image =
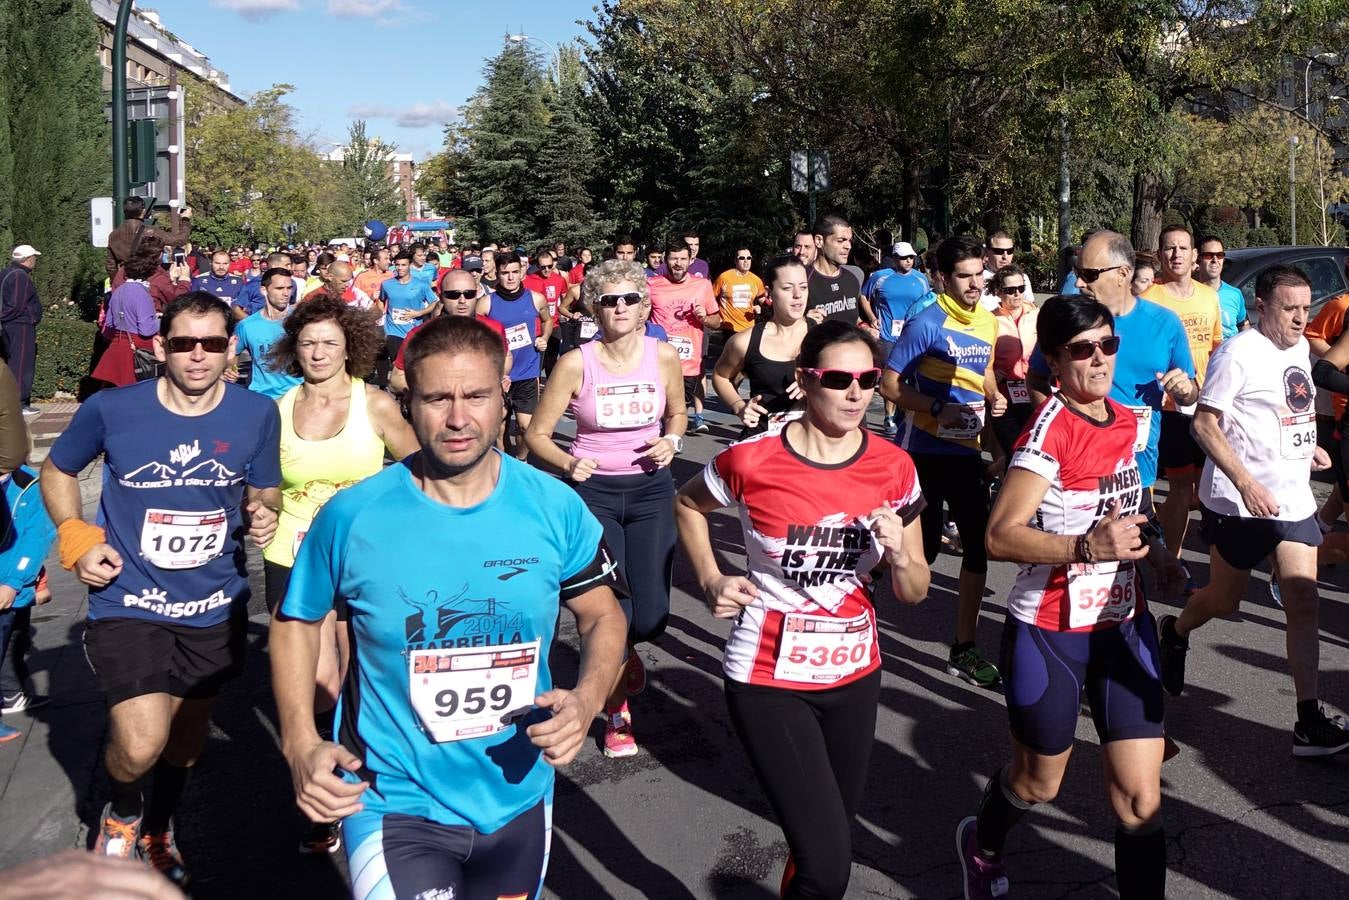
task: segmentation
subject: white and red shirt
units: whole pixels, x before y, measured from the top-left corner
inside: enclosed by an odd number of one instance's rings
[[[1030,471],[1048,480],[1048,489],[1029,525],[1048,534],[1077,535],[1087,532],[1106,515],[1114,501],[1119,502],[1121,516],[1136,515],[1141,505],[1143,489],[1134,451],[1139,422],[1128,408],[1107,397],[1108,420],[1096,423],[1066,405],[1057,394],[1040,408],[1015,446],[1009,466]],[[1141,598],[1133,562],[1110,561],[1097,563],[1023,564],[1008,599],[1008,612],[1020,621],[1051,631],[1092,631],[1114,626],[1133,617]]]
[[[864,435],[855,457],[838,465],[823,465],[804,458],[791,447],[786,432],[751,437],[722,451],[704,469],[704,479],[712,495],[725,505],[738,507],[744,535],[747,575],[759,592],[735,619],[724,650],[724,676],[738,682],[797,690],[818,690],[859,680],[880,666],[870,572],[880,561],[883,552],[873,539],[867,516],[878,507],[889,506],[908,524],[921,512],[924,503],[911,457],[896,445]]]

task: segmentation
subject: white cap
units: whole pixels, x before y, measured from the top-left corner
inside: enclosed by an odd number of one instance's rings
[[[19,261],[40,255],[42,254],[29,244],[23,244],[15,247],[11,254],[13,260]]]
[[[890,255],[895,257],[918,256],[912,245],[908,242],[898,242],[893,244],[890,249]]]

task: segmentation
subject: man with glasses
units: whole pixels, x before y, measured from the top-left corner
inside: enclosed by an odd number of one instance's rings
[[[553,330],[547,348],[544,352],[543,371],[545,375],[550,372],[557,357],[560,344],[559,317],[559,307],[568,290],[567,278],[558,272],[557,265],[558,257],[551,250],[543,249],[536,256],[537,266],[536,271],[526,276],[524,282],[526,288],[543,296],[547,302]]]
[[[82,405],[44,463],[40,482],[44,501],[58,529],[61,564],[90,587],[84,648],[108,702],[110,727],[104,761],[113,792],[100,817],[95,854],[144,859],[181,887],[189,878],[174,839],[173,816],[191,770],[204,750],[214,697],[242,667],[250,592],[242,536],[265,548],[275,532],[280,503],[279,414],[272,399],[221,381],[233,345],[230,311],[210,294],[194,291],[173,301],[164,311],[154,345],[165,375],[118,390],[99,392]],[[78,473],[102,454],[104,471],[97,526],[84,520]]]
[[[1222,280],[1222,274],[1225,264],[1225,248],[1221,239],[1212,235],[1201,237],[1198,242],[1199,263],[1195,280],[1217,292],[1220,307],[1222,336],[1224,341],[1249,327],[1245,299],[1241,291],[1233,285]]]
[[[1220,305],[1216,291],[1193,278],[1197,254],[1192,234],[1184,226],[1172,225],[1163,229],[1159,241],[1159,255],[1162,266],[1161,279],[1147,290],[1144,297],[1176,313],[1185,329],[1197,378],[1201,388],[1210,355],[1222,342]],[[1168,480],[1168,496],[1157,509],[1167,547],[1178,556],[1182,550],[1200,470],[1205,459],[1202,449],[1190,432],[1194,407],[1178,404],[1169,396],[1164,401],[1159,456],[1162,469]]]
[[[986,289],[992,284],[993,276],[999,269],[1014,262],[1014,241],[1005,230],[999,229],[986,234],[984,241],[984,276]],[[990,312],[998,307],[1001,301],[996,294],[987,291],[980,301]],[[1033,304],[1034,298],[1032,293],[1022,299]],[[1025,286],[1029,287],[1030,282],[1027,277]]]
[[[725,337],[747,329],[752,325],[766,294],[765,286],[760,278],[751,271],[753,256],[749,249],[743,247],[736,250],[735,265],[718,276],[713,285],[713,292],[717,299],[721,316],[721,341],[709,341],[709,356],[713,354],[712,347],[715,343],[718,354]]]
[[[441,279],[439,316],[475,316],[478,302],[482,295],[478,281],[467,268],[448,270]],[[418,331],[436,319],[432,318],[413,327],[399,347],[393,361],[389,376],[389,388],[396,394],[404,394],[407,389],[405,369],[405,353],[408,343]],[[505,346],[507,341],[505,330],[501,323],[487,316],[476,316],[479,320],[499,334]],[[509,373],[513,362],[511,354],[507,347],[503,375]]]

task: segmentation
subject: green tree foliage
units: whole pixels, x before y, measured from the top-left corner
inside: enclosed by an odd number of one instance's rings
[[[535,191],[538,234],[549,241],[564,240],[570,245],[596,245],[611,238],[613,223],[598,215],[589,189],[597,176],[595,135],[588,120],[582,117],[580,106],[582,95],[579,68],[573,64],[565,67],[563,81],[548,101],[550,115],[544,139],[537,155],[536,171],[542,176]],[[574,52],[568,55],[575,61]]]
[[[81,288],[96,283],[94,254],[82,252],[88,247],[90,198],[108,193],[110,179],[108,126],[103,112],[97,22],[89,5],[78,0],[6,0],[0,11],[0,233],[6,251],[15,243],[30,243],[44,253],[34,275],[43,300],[50,303],[81,295]]]
[[[350,125],[341,166],[341,186],[349,211],[344,233],[359,234],[364,222],[374,219],[388,223],[403,220],[406,208],[403,198],[389,172],[390,160],[398,147],[367,135],[365,121],[357,120]]]

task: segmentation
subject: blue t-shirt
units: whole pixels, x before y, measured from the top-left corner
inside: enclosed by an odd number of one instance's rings
[[[338,493],[321,509],[299,550],[280,612],[285,616],[311,622],[320,620],[340,597],[349,615],[355,655],[339,711],[342,733],[353,734],[371,785],[361,797],[366,813],[400,813],[492,833],[551,792],[554,772],[524,732],[542,716],[536,709],[495,735],[435,742],[413,702],[414,690],[444,698],[443,678],[430,685],[425,674],[445,671],[416,651],[508,646],[538,641],[536,681],[518,684],[519,670],[490,690],[493,709],[508,713],[531,710],[534,697],[552,688],[548,657],[559,612],[559,586],[591,565],[601,544],[602,528],[574,490],[534,468],[499,453],[501,475],[489,498],[471,508],[453,508],[429,498],[411,479],[411,458]],[[435,704],[436,715],[453,716],[469,695],[464,694]],[[400,535],[397,548],[388,543],[390,534]]]
[[[414,274],[407,284],[402,284],[395,278],[385,280],[380,287],[380,299],[386,303],[386,314],[384,320],[384,327],[386,335],[403,338],[420,322],[417,318],[409,318],[396,321],[395,310],[418,310],[436,302],[437,298],[428,283],[417,278]]]
[[[274,400],[278,399],[288,390],[301,382],[300,378],[272,368],[266,356],[273,345],[284,336],[284,319],[274,320],[265,317],[262,312],[256,312],[236,325],[235,334],[238,352],[248,351],[252,359],[252,372],[249,389]]]
[[[1221,320],[1222,336],[1225,340],[1235,335],[1238,331],[1238,326],[1247,319],[1247,312],[1245,299],[1241,291],[1234,286],[1225,282],[1220,282],[1218,293]]]
[[[249,598],[241,510],[246,485],[266,489],[280,485],[279,439],[280,417],[275,402],[236,385],[226,383],[223,398],[212,411],[200,416],[181,416],[166,410],[157,395],[158,378],[124,387],[104,390],[85,401],[51,449],[49,458],[57,468],[73,477],[103,452],[103,481],[97,521],[106,531],[106,540],[123,559],[123,570],[110,585],[89,591],[89,619],[135,618],[204,628],[225,621],[236,604],[242,611]]]
[[[654,337],[662,341],[668,342],[669,339],[668,334],[663,327],[649,320],[644,324],[645,336],[650,337]]]
[[[1059,288],[1058,295],[1068,296],[1079,295],[1081,292],[1077,282],[1076,272],[1070,269]]]
[[[1193,379],[1195,372],[1186,332],[1177,314],[1154,303],[1138,297],[1135,307],[1127,315],[1114,317],[1114,331],[1122,339],[1116,358],[1111,398],[1132,409],[1137,417],[1147,416],[1150,428],[1145,449],[1139,450],[1135,443],[1135,454],[1143,487],[1151,487],[1156,481],[1163,393],[1155,375],[1179,368]],[[1029,369],[1047,379],[1051,374],[1038,344],[1030,358]]]
[[[891,271],[889,275],[876,281],[873,293],[869,294],[874,312],[878,320],[880,339],[886,342],[892,342],[898,339],[905,321],[916,315],[935,301],[935,295],[932,291],[926,275],[915,268],[906,273]]]
[[[419,268],[414,265],[410,268],[411,279],[414,283],[419,282],[425,285],[429,290],[433,290],[435,279],[440,267],[435,263],[429,261]]]
[[[873,271],[866,279],[862,286],[862,294],[870,299],[873,293],[876,284],[879,280],[896,273],[894,267],[884,266]]]
[[[234,305],[244,310],[249,316],[260,310],[265,303],[265,298],[261,282],[261,275],[248,279],[234,298]]]
[[[211,271],[192,278],[190,285],[191,290],[210,293],[220,299],[232,303],[241,291],[244,284],[243,280],[233,274],[218,278]]]

